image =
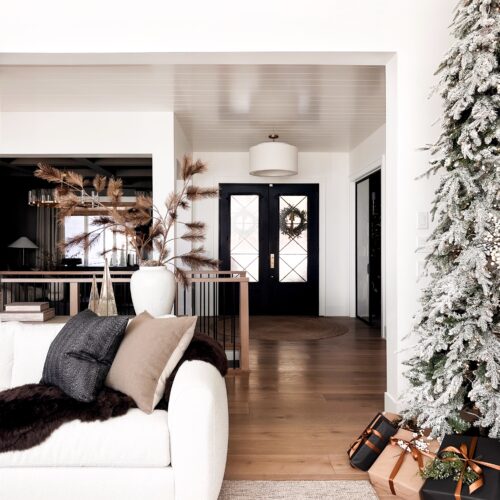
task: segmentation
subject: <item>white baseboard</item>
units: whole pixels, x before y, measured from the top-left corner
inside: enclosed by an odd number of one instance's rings
[[[398,399],[393,397],[392,395],[385,391],[384,396],[384,410],[393,413],[399,413],[401,409],[401,406]]]

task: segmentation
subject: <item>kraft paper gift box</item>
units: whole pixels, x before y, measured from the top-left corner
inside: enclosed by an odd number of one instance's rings
[[[395,435],[391,438],[389,443],[377,459],[368,472],[371,483],[380,491],[385,491],[389,494],[395,495],[395,498],[401,498],[407,500],[420,500],[420,491],[425,481],[420,475],[420,467],[424,467],[427,462],[432,459],[432,455],[440,447],[436,440],[429,441],[421,437],[415,438],[415,434],[407,430],[399,429]],[[431,456],[427,456],[420,451],[417,445],[423,442],[427,444],[428,450],[424,452]],[[406,450],[397,444],[398,441],[409,443]],[[418,438],[418,444],[413,440]]]
[[[481,471],[480,480],[471,490],[469,485],[459,483],[451,478],[439,480],[431,479],[426,480],[421,492],[421,499],[426,500],[500,500],[500,440],[480,437],[453,435],[445,435],[439,451],[458,451],[458,457],[464,463],[470,458],[469,465],[479,466]]]
[[[350,447],[348,451],[348,455],[351,466],[364,471],[368,470],[383,450],[389,441],[390,437],[396,433],[397,427],[392,423],[390,419],[385,416],[382,413],[378,413],[368,426],[358,438]]]

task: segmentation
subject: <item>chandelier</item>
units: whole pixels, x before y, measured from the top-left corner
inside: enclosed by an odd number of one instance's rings
[[[48,189],[43,188],[41,189],[31,189],[28,193],[28,205],[36,207],[57,208],[59,201],[59,196],[60,188]],[[99,196],[97,192],[93,191],[88,195],[82,190],[79,206],[83,208],[94,208],[99,203]]]

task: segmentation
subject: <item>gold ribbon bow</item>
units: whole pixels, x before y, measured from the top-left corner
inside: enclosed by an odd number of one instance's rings
[[[379,448],[369,441],[369,436],[374,435],[380,439],[383,439],[383,435],[373,427],[378,421],[380,418],[379,414],[369,425],[363,432],[351,445],[349,449],[348,454],[350,459],[362,444],[366,444],[367,446],[378,454],[382,453]]]
[[[407,454],[410,454],[417,463],[420,471],[422,471],[424,466],[423,459],[424,456],[434,458],[435,454],[421,450],[416,445],[416,441],[420,439],[423,436],[417,436],[409,441],[393,436],[390,439],[390,444],[394,446],[398,446],[402,441],[401,452],[396,463],[393,468],[389,478],[389,484],[392,495],[397,495],[394,484],[394,480],[400,469]]]
[[[453,446],[449,446],[439,451],[439,455],[445,452],[451,452],[457,454],[459,457],[440,457],[441,460],[446,462],[455,461],[462,461],[463,464],[459,479],[454,494],[455,500],[461,500],[461,493],[465,471],[469,467],[477,474],[478,479],[469,485],[469,493],[472,494],[484,485],[483,472],[481,466],[491,468],[500,471],[500,466],[498,465],[473,459],[478,440],[478,437],[472,437],[469,448],[466,443],[462,443],[459,448]]]

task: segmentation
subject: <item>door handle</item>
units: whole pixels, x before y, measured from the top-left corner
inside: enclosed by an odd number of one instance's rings
[[[275,255],[276,254],[272,253],[270,255],[270,269],[274,269],[275,267]]]

